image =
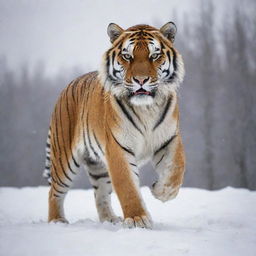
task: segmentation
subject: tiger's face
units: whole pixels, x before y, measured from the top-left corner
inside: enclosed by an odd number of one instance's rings
[[[160,98],[168,97],[172,91],[176,90],[182,80],[184,75],[184,71],[182,58],[173,45],[176,32],[176,26],[170,21],[159,30],[153,27],[146,25],[138,25],[125,30],[115,24],[111,23],[108,28],[108,34],[113,45],[104,55],[102,67],[100,74],[105,87],[109,91],[115,96],[119,98],[125,98],[135,105],[148,105],[152,104]]]

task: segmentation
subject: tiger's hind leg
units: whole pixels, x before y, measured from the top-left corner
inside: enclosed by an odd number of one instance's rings
[[[49,194],[49,206],[48,221],[51,222],[59,222],[68,223],[68,222],[65,217],[64,208],[64,200],[67,193],[72,185],[73,180],[75,175],[78,170],[77,166],[72,165],[74,164],[69,163],[67,168],[65,168],[61,162],[60,158],[60,163],[55,165],[53,164],[51,167],[51,178],[52,178],[50,191]]]
[[[61,94],[55,106],[54,112],[53,112],[50,125],[50,163],[51,185],[49,196],[49,204],[48,221],[59,222],[66,222],[63,205],[65,197],[72,184],[78,170],[80,162],[80,159],[78,147],[79,135],[80,137],[79,123],[77,119],[76,105],[78,102],[74,100],[73,94],[74,92],[72,86],[68,86]]]
[[[90,164],[87,163],[87,168],[90,182],[92,185],[94,189],[94,193],[96,206],[98,212],[99,218],[101,222],[107,221],[109,222],[116,223],[121,222],[121,218],[115,215],[112,208],[111,203],[112,184],[107,170],[104,166],[98,163],[94,163]]]
[[[51,177],[50,181],[51,189],[50,187],[49,197],[48,204],[49,202],[48,221],[51,222],[59,222],[68,223],[65,217],[64,210],[64,200],[67,193],[72,185],[74,179],[79,169],[79,164],[76,159],[71,150],[70,149],[69,155],[65,148],[63,149],[63,153],[55,148],[54,140],[52,138],[51,151],[51,156],[50,173]]]
[[[64,192],[64,194],[58,195],[60,194],[56,194],[56,191],[52,186],[49,193],[49,207],[48,222],[52,222],[56,223],[59,222],[64,223],[68,223],[67,219],[65,218],[63,204],[64,206],[64,201],[67,191]],[[63,191],[61,192],[62,194],[63,192]]]

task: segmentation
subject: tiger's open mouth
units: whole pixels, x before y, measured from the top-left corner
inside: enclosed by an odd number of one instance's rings
[[[139,95],[147,95],[151,96],[153,94],[151,92],[144,90],[146,89],[141,88],[140,89],[134,92],[133,93],[134,96]]]

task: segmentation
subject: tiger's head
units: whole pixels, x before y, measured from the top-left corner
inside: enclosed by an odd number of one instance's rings
[[[111,92],[115,97],[127,99],[131,104],[138,105],[150,105],[158,100],[156,99],[168,97],[172,92],[176,90],[183,79],[184,73],[183,61],[181,56],[173,45],[177,28],[173,22],[169,22],[159,29],[146,25],[136,25],[125,30],[113,23],[109,24],[107,31],[113,46],[104,54],[102,66],[100,72],[100,77],[105,89]]]

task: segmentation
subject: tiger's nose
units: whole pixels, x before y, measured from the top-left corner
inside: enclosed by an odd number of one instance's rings
[[[149,81],[149,77],[145,76],[137,76],[133,77],[133,79],[134,81],[142,86],[144,84],[148,81]]]

